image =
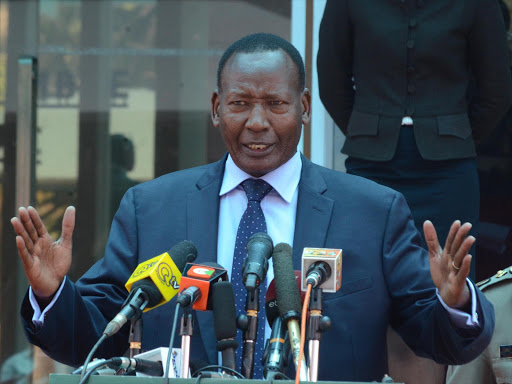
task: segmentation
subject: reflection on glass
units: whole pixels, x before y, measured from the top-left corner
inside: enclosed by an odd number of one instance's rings
[[[112,216],[127,188],[165,173],[218,160],[226,150],[219,134],[210,121],[210,95],[216,84],[216,67],[221,54],[230,43],[246,34],[264,31],[290,38],[291,0],[275,2],[254,0],[205,1],[134,1],[0,0],[0,130],[6,115],[4,105],[15,103],[16,95],[8,92],[7,79],[17,77],[13,69],[8,74],[8,61],[27,49],[26,40],[38,41],[37,54],[39,65],[38,104],[35,204],[53,238],[59,238],[63,213],[68,204],[77,206],[77,224],[74,240],[73,266],[69,276],[75,280],[104,250]],[[16,330],[0,327],[1,382],[28,382],[47,383],[49,372],[61,372],[66,370],[26,343],[19,320],[16,319]],[[16,37],[8,25],[9,19],[24,20],[23,9],[36,4],[38,11],[38,25],[17,23]],[[11,214],[17,209],[12,204],[5,209],[4,163],[0,162],[0,208]],[[6,312],[12,318],[20,306],[1,293],[0,312]],[[0,233],[13,235],[4,211],[0,211]],[[0,261],[13,260],[13,251],[0,254]],[[22,281],[21,275],[12,274],[13,286]],[[22,343],[4,343],[13,339],[12,332]],[[20,284],[18,296],[24,294],[26,287]],[[0,159],[5,156],[0,140]]]

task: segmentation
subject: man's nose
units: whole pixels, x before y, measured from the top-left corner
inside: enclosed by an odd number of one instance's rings
[[[258,104],[254,104],[251,109],[246,123],[246,128],[253,130],[264,130],[269,128],[269,123],[267,119],[267,113],[265,106]]]

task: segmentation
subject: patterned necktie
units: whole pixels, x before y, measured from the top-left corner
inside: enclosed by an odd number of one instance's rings
[[[238,228],[235,247],[231,282],[232,282],[235,294],[236,309],[238,314],[246,314],[245,308],[247,291],[243,283],[242,272],[243,263],[246,257],[246,245],[252,235],[259,232],[267,232],[265,218],[260,204],[262,199],[273,189],[266,181],[259,179],[248,179],[241,183],[245,191],[248,199],[247,208],[242,217]],[[262,378],[262,367],[261,360],[263,355],[265,335],[265,323],[264,298],[266,290],[266,279],[260,286],[257,339],[255,347],[254,362],[254,378]],[[237,359],[237,366],[241,367],[243,345],[242,338],[242,330],[237,333],[237,339],[239,346],[236,351]]]

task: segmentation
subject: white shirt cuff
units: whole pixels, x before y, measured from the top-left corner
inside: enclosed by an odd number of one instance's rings
[[[35,296],[31,287],[29,287],[29,300],[34,312],[32,319],[33,324],[38,327],[41,327],[44,323],[44,318],[47,312],[51,309],[58,298],[64,286],[67,277],[65,276],[62,283],[52,300],[45,308],[42,312]]]
[[[436,288],[436,294],[444,308],[447,310],[452,321],[456,326],[463,328],[475,328],[480,326],[478,319],[478,315],[476,311],[477,305],[477,299],[474,286],[472,282],[469,279],[465,279],[469,287],[471,296],[471,313],[469,314],[465,312],[450,307],[445,304],[440,295],[438,290]]]

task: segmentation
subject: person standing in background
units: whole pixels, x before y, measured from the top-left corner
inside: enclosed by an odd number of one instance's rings
[[[502,13],[497,0],[439,1],[416,0],[371,1],[328,0],[320,27],[318,69],[320,97],[326,109],[347,138],[341,151],[349,156],[346,162],[347,172],[372,179],[404,194],[420,233],[424,221],[428,216],[445,234],[456,216],[474,224],[478,223],[479,197],[475,144],[491,133],[512,102],[512,87]],[[468,103],[466,90],[473,75],[477,93]]]
[[[348,155],[345,165],[348,173],[368,178],[401,192],[405,196],[419,233],[426,218],[431,218],[443,235],[455,217],[474,223],[473,234],[477,232],[480,199],[475,144],[489,135],[507,110],[512,100],[512,87],[502,13],[497,0],[440,1],[436,0],[400,0],[386,1],[328,0],[320,27],[318,56],[317,60],[320,97],[326,109],[346,137],[342,152]],[[421,368],[409,364],[416,358],[392,332],[390,367],[397,352],[410,353],[408,367],[395,362],[413,382],[444,382],[444,367],[433,368],[430,360]],[[468,101],[467,92],[470,80],[475,82],[476,95]],[[475,271],[473,258],[471,276],[474,280]],[[395,380],[402,378],[389,371]]]
[[[456,366],[452,366],[448,367],[446,384],[470,383],[489,384],[512,383],[512,333],[509,328],[512,323],[512,266],[497,272],[493,277],[484,280],[477,284],[487,297],[494,305],[496,317],[496,324],[491,343],[481,355],[474,360],[467,364]]]

